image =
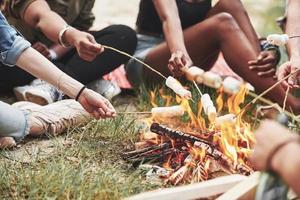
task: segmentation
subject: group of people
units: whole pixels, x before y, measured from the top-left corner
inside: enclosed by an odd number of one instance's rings
[[[300,68],[300,39],[290,40],[287,45],[289,60],[275,71],[280,59],[280,52],[277,46],[272,45],[257,36],[246,11],[240,0],[220,0],[212,6],[212,0],[141,0],[136,25],[136,31],[124,25],[112,25],[98,31],[89,31],[95,18],[92,11],[95,0],[62,1],[58,0],[2,0],[0,19],[0,59],[2,63],[0,67],[0,93],[13,90],[18,100],[25,100],[30,102],[18,102],[12,106],[0,101],[0,147],[11,147],[28,135],[36,136],[48,132],[56,134],[64,131],[67,123],[59,123],[63,119],[74,125],[83,122],[82,116],[92,116],[96,119],[114,117],[117,113],[108,99],[120,92],[115,84],[100,78],[124,63],[129,81],[136,87],[145,82],[158,81],[159,77],[136,61],[104,48],[103,45],[111,46],[132,55],[144,61],[164,74],[179,77],[183,75],[181,68],[195,65],[207,70],[211,68],[221,52],[230,67],[246,81],[252,84],[259,93],[276,83],[275,79],[280,79]],[[284,134],[289,131],[272,122],[266,121],[256,133],[258,141],[254,151],[254,163],[258,170],[275,170],[299,193],[299,158],[286,156],[291,152],[300,152],[299,138],[292,134]],[[299,88],[298,81],[300,73],[295,74],[267,94],[268,98],[282,105],[286,97],[287,108],[296,113],[300,113],[300,100],[291,94],[286,95],[286,88]],[[300,35],[299,11],[300,4],[298,0],[287,0],[287,12],[283,28],[289,36]],[[63,94],[76,100],[62,100]],[[288,162],[288,166],[281,165]]]

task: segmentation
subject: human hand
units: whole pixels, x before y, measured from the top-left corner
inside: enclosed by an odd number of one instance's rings
[[[104,47],[96,42],[94,36],[86,32],[80,31],[76,29],[72,28],[66,31],[64,35],[65,41],[66,41],[71,45],[75,47],[78,53],[81,58],[87,61],[93,61],[96,57],[96,56],[100,54],[104,51]]]
[[[48,59],[52,58],[51,57],[49,49],[47,46],[40,42],[37,42],[33,44],[32,47],[33,48],[36,50]]]
[[[181,51],[177,51],[174,53],[172,53],[171,58],[169,60],[168,67],[171,72],[172,72],[175,77],[179,77],[183,75],[184,73],[185,72],[181,69],[184,67],[189,67],[193,65],[193,63],[188,55],[186,55]]]
[[[290,131],[283,126],[278,123],[274,121],[268,120],[267,120],[263,122],[259,128],[255,133],[256,141],[256,143],[254,147],[254,151],[251,159],[253,165],[256,170],[267,170],[268,165],[267,161],[270,155],[276,146],[284,141],[286,141],[295,138],[296,141],[297,139],[297,135],[290,133]],[[273,169],[277,168],[276,157],[276,153],[270,163],[272,168]]]
[[[281,65],[278,70],[277,73],[278,80],[282,80],[285,77],[292,73],[296,73],[295,74],[286,80],[282,82],[282,85],[286,88],[290,87],[292,89],[296,89],[300,88],[298,81],[300,77],[300,71],[296,72],[296,70],[300,69],[300,58],[296,58],[298,59],[291,59],[291,61],[289,61]]]
[[[109,118],[114,117],[116,116],[116,112],[114,108],[110,102],[105,98],[101,95],[89,89],[84,89],[78,100],[79,102],[87,112],[91,113],[96,119],[105,118]]]
[[[250,70],[257,71],[258,76],[265,77],[272,77],[276,78],[275,74],[276,72],[275,68],[277,60],[276,52],[272,50],[270,51],[264,51],[260,52],[260,53],[256,60],[253,60],[248,62]]]

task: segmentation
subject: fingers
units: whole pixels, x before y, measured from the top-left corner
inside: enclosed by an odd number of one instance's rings
[[[249,68],[250,70],[263,72],[266,71],[271,70],[269,69],[274,69],[274,65],[272,64],[265,64],[263,65],[250,65]]]
[[[258,73],[258,76],[266,78],[267,77],[273,77],[275,75],[276,71],[274,68],[271,69],[267,71],[261,72]]]
[[[104,51],[104,47],[96,42],[95,38],[90,34],[82,32],[82,36],[81,40],[79,40],[76,46],[79,56],[83,59],[87,61],[91,61],[93,60],[100,54]]]
[[[187,65],[189,65],[190,61],[189,62],[181,51],[179,51],[175,53],[172,53],[171,58],[169,60],[168,66],[169,70],[173,73],[174,76],[179,77],[183,75],[185,73],[181,69]]]

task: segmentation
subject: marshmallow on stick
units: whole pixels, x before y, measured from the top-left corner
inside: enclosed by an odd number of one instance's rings
[[[153,117],[156,118],[166,118],[179,117],[184,115],[184,110],[182,106],[172,106],[170,107],[160,107],[152,108],[151,111]]]
[[[210,122],[214,122],[216,120],[217,112],[215,107],[209,95],[207,94],[203,94],[201,98],[201,101],[203,109],[205,113],[208,117],[210,121]]]
[[[185,71],[186,78],[190,81],[194,81],[199,84],[203,83],[203,78],[204,70],[201,69],[201,68],[194,66],[191,67],[183,69],[184,73]]]
[[[216,89],[220,88],[222,85],[222,79],[219,75],[209,71],[203,74],[203,83],[208,86]]]
[[[192,95],[190,91],[186,89],[181,85],[179,81],[174,78],[170,76],[169,76],[166,81],[166,86],[173,90],[176,94],[183,98],[187,99],[191,99],[192,97]]]
[[[232,77],[226,77],[223,82],[223,88],[225,93],[234,95],[238,93],[243,83],[240,81]]]
[[[215,124],[216,128],[221,128],[222,124],[226,124],[233,125],[235,124],[237,119],[235,115],[233,114],[226,114],[228,115],[221,116],[216,118],[216,122]]]
[[[277,34],[272,34],[268,36],[267,39],[268,43],[279,46],[283,46],[286,45],[289,39],[289,36],[286,34],[281,34],[283,35]]]

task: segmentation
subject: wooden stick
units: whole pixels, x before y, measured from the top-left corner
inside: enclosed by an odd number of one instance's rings
[[[155,199],[164,200],[172,200],[176,199],[185,200],[196,199],[207,198],[221,194],[227,191],[234,186],[242,181],[246,179],[246,177],[241,175],[231,175],[217,178],[199,183],[183,186],[153,191],[147,192],[130,197],[124,200],[157,200]]]
[[[284,113],[295,121],[298,122],[300,122],[300,117],[298,120],[297,116],[296,116],[290,112],[289,112],[286,110],[282,112],[284,112]],[[261,97],[260,96],[259,101],[260,101],[266,104],[271,106],[275,104],[276,103],[274,103],[271,101],[265,98]],[[247,95],[252,96],[250,97],[256,98],[258,95],[252,92],[248,91]],[[280,107],[279,104],[278,106]]]
[[[156,73],[160,76],[165,79],[167,79],[167,77],[163,75],[163,74],[153,68],[149,65],[142,61],[136,58],[125,52],[112,47],[106,45],[102,45],[104,48],[112,50],[123,55],[133,59],[145,66],[152,71]]]
[[[245,106],[238,114],[239,115],[244,112],[244,110],[252,104],[254,103],[269,92],[273,89],[279,85],[284,81],[300,71],[300,68],[298,69],[294,72],[290,74],[278,81],[273,85],[267,89],[251,101],[247,104]]]
[[[260,174],[259,172],[256,172],[235,186],[218,198],[216,199],[219,200],[235,200],[240,199],[246,195],[251,195],[250,193],[258,186]],[[253,199],[255,198],[251,198],[249,199]]]
[[[193,83],[195,86],[201,97],[202,95],[203,97],[203,94],[195,81],[193,81]]]
[[[139,114],[144,115],[153,114],[149,111],[139,112],[140,111],[134,112],[136,111],[127,111],[129,112],[125,111],[123,112],[117,112],[117,114]]]

